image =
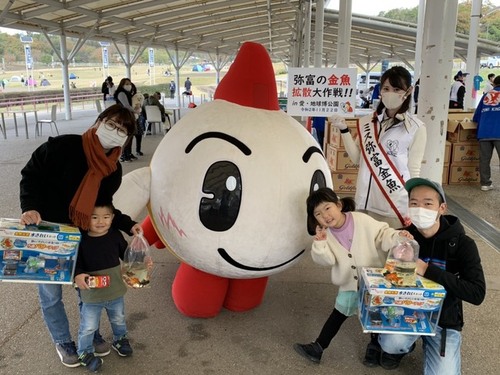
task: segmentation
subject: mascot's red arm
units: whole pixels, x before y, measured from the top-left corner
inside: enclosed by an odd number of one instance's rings
[[[210,274],[197,269],[182,262],[173,281],[172,290],[172,296],[177,309],[186,316],[198,318],[208,318],[216,316],[223,307],[229,310],[239,312],[250,310],[260,305],[265,293],[268,277],[253,279],[231,279]],[[148,215],[141,224],[145,237],[149,243],[159,249],[165,247],[156,232]]]

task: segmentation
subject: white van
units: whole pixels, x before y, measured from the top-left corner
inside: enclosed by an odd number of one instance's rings
[[[373,86],[380,82],[380,79],[382,74],[379,72],[372,72],[370,73],[369,74],[369,78],[368,87]],[[362,73],[364,74],[358,74],[357,77],[357,86],[360,90],[366,87],[366,74]]]

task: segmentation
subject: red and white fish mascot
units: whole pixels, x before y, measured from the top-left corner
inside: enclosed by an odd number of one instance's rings
[[[124,176],[121,187],[113,199],[116,207],[136,218],[147,205],[149,215],[143,223],[146,238],[157,247],[166,247],[181,260],[172,288],[173,300],[179,311],[188,316],[206,318],[216,316],[223,307],[233,311],[246,311],[259,306],[265,293],[268,276],[282,271],[296,263],[311,243],[306,224],[306,199],[312,190],[325,186],[332,187],[330,171],[318,144],[302,125],[279,108],[274,71],[267,50],[261,44],[246,42],[241,47],[235,60],[217,88],[213,101],[198,106],[178,121],[160,143],[152,156],[150,167],[138,169]]]

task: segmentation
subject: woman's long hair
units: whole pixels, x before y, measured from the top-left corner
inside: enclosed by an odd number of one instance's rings
[[[115,99],[117,103],[119,103],[118,96],[119,93],[122,92],[126,94],[129,104],[130,106],[132,103],[132,96],[135,94],[134,89],[135,91],[135,86],[131,81],[129,78],[122,78],[118,86],[115,91],[114,96]],[[132,90],[130,92],[124,89],[124,85],[128,83],[129,83],[129,81],[132,86]]]

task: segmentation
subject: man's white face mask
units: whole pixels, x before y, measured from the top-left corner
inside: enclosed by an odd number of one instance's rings
[[[409,211],[408,211],[410,219],[417,229],[428,229],[433,226],[436,222],[438,218],[438,211],[428,209],[421,207],[409,207]]]

